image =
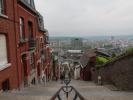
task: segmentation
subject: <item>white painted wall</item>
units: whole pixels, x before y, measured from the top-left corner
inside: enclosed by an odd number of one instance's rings
[[[74,79],[76,79],[76,80],[80,78],[80,68],[75,67],[74,74]]]

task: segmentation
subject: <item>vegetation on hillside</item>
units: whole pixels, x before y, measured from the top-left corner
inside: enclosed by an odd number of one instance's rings
[[[98,56],[96,58],[96,67],[99,68],[100,67],[109,61],[107,58]]]
[[[104,67],[104,65],[107,65],[105,64],[110,63],[118,60],[122,58],[131,54],[133,54],[133,48],[128,48],[125,53],[122,54],[117,56],[113,56],[109,58],[101,57],[97,57],[96,60],[96,68],[98,69]]]

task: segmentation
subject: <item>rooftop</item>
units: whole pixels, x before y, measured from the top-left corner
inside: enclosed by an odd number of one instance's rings
[[[82,50],[69,50],[66,52],[71,53],[82,53]]]

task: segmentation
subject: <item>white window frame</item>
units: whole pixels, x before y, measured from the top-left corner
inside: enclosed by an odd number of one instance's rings
[[[8,62],[7,48],[6,36],[4,34],[0,34],[0,52],[1,50],[0,59],[0,71],[12,65],[9,63]],[[4,51],[6,52],[1,52]],[[2,38],[3,38],[3,39],[2,40]],[[3,61],[2,62],[2,60],[3,60]]]

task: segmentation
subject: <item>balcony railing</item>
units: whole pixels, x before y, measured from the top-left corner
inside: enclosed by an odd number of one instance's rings
[[[36,45],[36,40],[34,38],[30,38],[29,41],[29,47],[30,51],[31,49],[35,49]]]

